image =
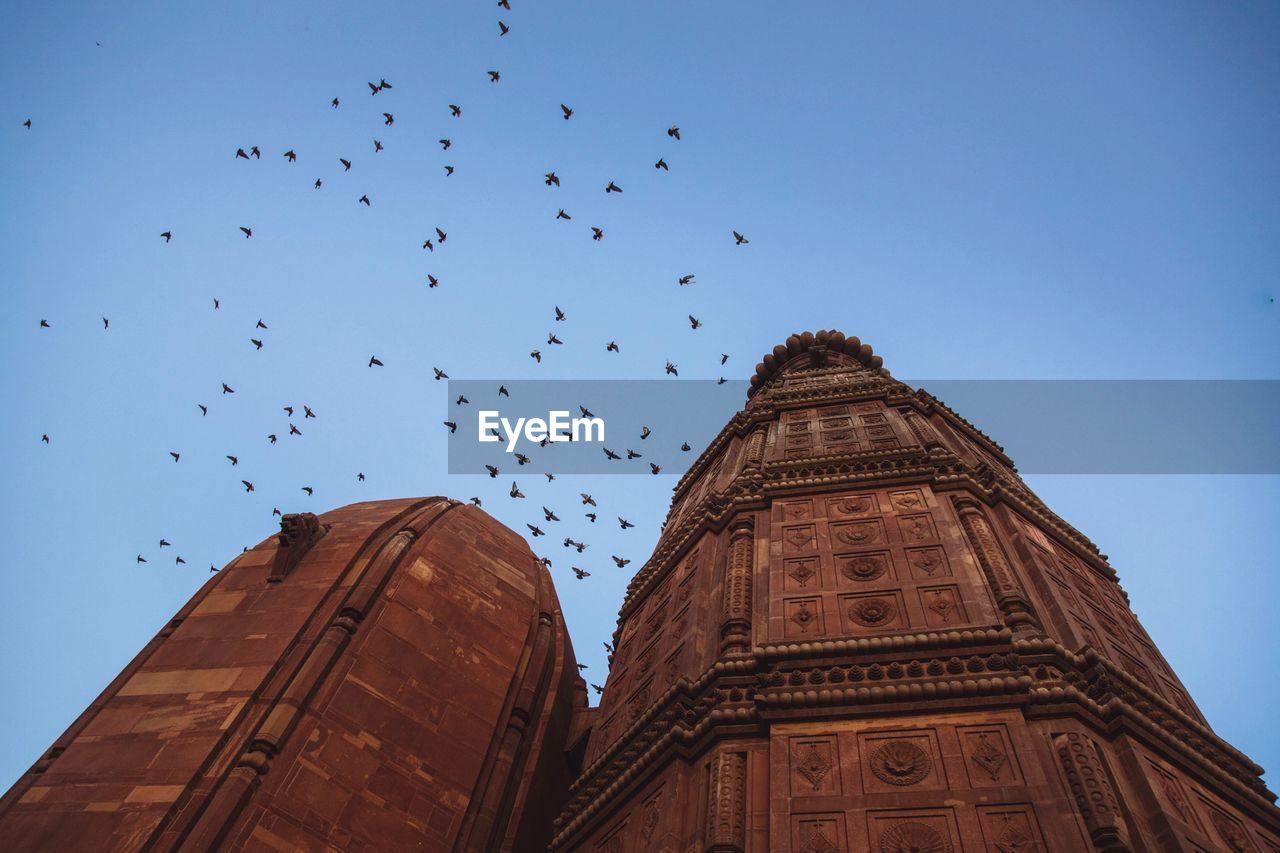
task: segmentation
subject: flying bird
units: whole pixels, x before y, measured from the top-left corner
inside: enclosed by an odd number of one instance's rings
[[[443,423],[449,430],[450,434],[455,434],[457,429],[457,423],[452,421],[444,421]]]
[[[697,318],[692,315],[688,315],[689,321],[693,330],[697,330],[702,324]]]
[[[592,226],[591,229],[593,233],[592,239],[595,241],[601,241],[605,233],[599,228]]]
[[[358,203],[362,203],[367,206],[371,206],[367,193],[358,199]]]
[[[550,344],[561,345],[564,343],[553,333],[549,333],[547,343]]]
[[[611,341],[606,345],[606,350],[610,352],[620,353],[620,350],[616,342]]]
[[[661,471],[661,466],[651,462],[649,463],[652,475],[658,475]]]
[[[250,340],[257,350],[259,350],[264,346],[263,341],[259,339],[251,338]]]
[[[516,459],[519,466],[523,466],[529,464],[531,460],[527,455],[520,453],[515,453],[514,455]]]
[[[559,209],[556,218],[557,220],[562,219],[567,220],[571,220],[572,217],[566,213],[563,209]]]
[[[619,187],[618,187],[614,181],[610,181],[605,188],[605,192],[607,193],[614,192],[621,193],[624,191]]]
[[[442,145],[443,150],[447,151],[451,147],[452,143],[450,139],[446,138],[437,141]]]
[[[339,158],[340,163],[344,166],[344,171],[349,171],[352,165],[351,162],[343,158]]]
[[[680,134],[680,127],[673,125],[667,131],[667,135],[679,141],[681,139]]]
[[[461,117],[461,109],[458,105],[452,104],[447,105],[453,117]]]
[[[300,488],[309,495],[307,496],[312,496],[314,492],[314,488],[309,486],[305,486]]]
[[[723,354],[722,352],[721,357],[720,364],[723,365],[726,363],[729,358],[729,354]]]
[[[321,188],[322,184],[322,183],[321,179],[317,178],[315,181],[314,186],[316,189]]]
[[[504,396],[511,397],[509,392],[504,385],[500,385],[498,392],[498,396]]]
[[[749,240],[743,235],[735,230],[732,231],[735,241],[735,245],[741,245],[749,243]]]
[[[618,568],[623,568],[631,562],[630,559],[626,559],[611,555],[613,560]]]
[[[434,377],[435,380],[445,379],[449,378],[448,374],[438,368],[433,367]]]
[[[651,433],[650,428],[646,426],[642,426],[640,437],[644,441]]]
[[[498,5],[506,10],[510,11],[511,7],[510,8],[509,0],[498,0]]]
[[[104,330],[109,329],[109,321],[107,317],[102,317],[103,326]]]
[[[604,688],[596,683],[591,683],[591,686],[595,691],[597,695],[602,695]]]
[[[385,366],[384,363],[375,356],[371,356],[371,357],[368,363],[368,367],[379,366]]]
[[[293,424],[289,422],[289,434],[301,436],[302,434],[300,430]]]
[[[607,448],[602,448],[608,460],[620,460],[621,458],[619,455]]]
[[[375,148],[375,153],[382,151],[384,147],[378,138],[373,140]]]
[[[331,100],[331,105],[334,109],[338,108],[340,103],[339,98],[336,97]]]
[[[558,188],[561,184],[560,180],[554,171],[545,173],[545,183],[548,187],[554,185]]]
[[[32,123],[31,119],[28,119],[23,122],[23,126],[28,129],[31,129],[32,125]]]
[[[596,502],[592,495],[585,493],[580,493],[583,505],[597,506]]]
[[[170,242],[172,236],[171,231],[164,231],[166,232],[161,232],[159,236],[160,236],[164,239],[166,243]]]
[[[510,498],[525,498],[525,496],[519,489],[517,483],[513,481],[509,494]]]
[[[277,436],[274,434],[269,434],[268,437],[269,443],[273,445],[277,443]]]
[[[222,385],[222,394],[235,393],[231,387],[225,383],[221,383]]]
[[[575,566],[576,567],[571,567],[573,571],[576,578],[580,580],[590,576],[590,572],[579,568]]]
[[[624,530],[628,528],[634,527],[635,525],[622,517],[618,517],[620,528]]]
[[[42,434],[42,435],[41,439],[43,443],[49,444],[50,440],[48,434]]]
[[[500,473],[498,468],[494,466],[486,464],[485,467],[489,474],[490,478],[496,478]]]
[[[454,166],[446,165],[442,168],[444,168],[446,172],[446,178],[454,173]]]
[[[197,404],[199,409],[201,410],[202,416],[207,416],[208,408],[203,404]]]
[[[245,480],[241,481],[245,488],[246,492],[252,492],[255,490],[252,482]]]
[[[497,83],[500,79],[500,71],[492,70],[487,72],[490,78],[492,83]]]
[[[564,120],[568,120],[574,113],[574,110],[561,102],[560,106],[562,111]]]
[[[447,238],[447,234],[438,227],[435,227],[435,231],[437,235],[438,241],[441,245],[445,242]]]
[[[654,169],[659,169],[669,171],[669,167],[664,158],[660,158],[654,165]]]
[[[545,506],[544,506],[542,507],[546,521],[559,521],[560,519],[556,516],[554,512]]]
[[[509,28],[503,21],[499,20],[498,22],[500,30],[500,37],[505,35],[509,32]]]
[[[423,243],[423,249],[427,250],[433,253],[434,251],[434,243],[429,239],[425,239]]]
[[[584,517],[588,518],[591,523],[595,523],[597,519],[597,514],[593,512],[587,512]]]
[[[294,150],[290,149],[282,155],[291,163],[296,162],[297,156]]]
[[[313,411],[310,407],[304,404],[304,418],[315,418],[316,416]]]
[[[146,563],[147,561],[143,556],[139,554],[136,558],[136,562],[139,563]]]
[[[226,455],[225,459],[226,457],[230,461],[232,466],[234,467],[238,465],[238,457],[233,455]]]
[[[669,361],[665,364],[665,371],[667,374],[674,375],[678,376],[677,366]]]
[[[691,446],[687,442],[683,442],[681,446],[681,451],[686,452],[691,451]]]
[[[285,411],[287,415],[292,416],[294,412],[294,406],[284,406],[282,411]]]
[[[235,158],[250,159],[248,154],[244,150],[243,148],[238,148],[235,154]]]
[[[629,460],[639,458],[643,458],[643,454],[641,454],[629,448],[626,451],[627,459]]]
[[[180,453],[170,451],[169,454],[173,459],[176,464],[180,458]]]
[[[175,561],[175,565],[186,564],[186,561],[180,556],[176,556]]]
[[[541,351],[536,349],[530,352],[530,357],[534,359],[537,363],[541,362]]]
[[[252,230],[247,227],[242,226],[238,229],[244,233],[246,240],[252,236]]]
[[[261,159],[261,152],[257,146],[253,146],[250,150],[250,154],[257,159]]]
[[[540,528],[530,523],[526,523],[526,525],[530,530],[534,538],[541,536],[546,534]]]
[[[440,284],[437,278],[430,274],[427,275],[428,280],[428,284],[429,288],[435,288]]]
[[[679,285],[682,286],[688,285],[694,283],[695,278],[695,274],[690,274],[679,277],[678,282]]]
[[[394,125],[394,115],[386,112],[383,113],[384,119],[384,125],[389,126]]]
[[[159,547],[164,547],[171,546],[170,542],[163,538],[159,539]]]
[[[357,477],[357,482],[365,482],[366,478],[363,472],[358,472]]]

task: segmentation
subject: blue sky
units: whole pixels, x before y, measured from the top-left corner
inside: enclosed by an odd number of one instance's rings
[[[539,504],[572,511],[580,490],[638,524],[627,532],[567,520],[565,533],[591,542],[594,576],[575,583],[561,558],[553,570],[580,659],[597,682],[627,575],[602,562],[616,552],[641,565],[654,543],[675,477],[524,479],[529,502],[506,500],[507,481],[447,475],[439,366],[455,378],[659,378],[668,359],[688,378],[747,377],[759,356],[797,329],[837,328],[870,341],[896,375],[956,378],[1278,378],[1277,282],[1280,265],[1280,14],[1273,4],[887,4],[513,3],[510,13],[481,1],[444,4],[8,4],[0,9],[0,310],[3,598],[1,678],[11,699],[0,710],[0,785],[16,779],[217,566],[273,532],[271,509],[320,511],[357,500],[412,495],[482,496],[497,517],[520,529]],[[1028,477],[1045,501],[1109,553],[1142,619],[1219,733],[1267,767],[1280,760],[1268,713],[1278,699],[1273,536],[1280,496],[1277,477]],[[311,405],[318,415],[289,440],[283,405]],[[450,235],[433,253],[420,246],[437,225]],[[383,78],[395,88],[371,97],[365,83]],[[248,163],[232,155],[255,144],[264,156]],[[563,186],[546,188],[540,176],[554,168]],[[566,346],[543,345],[554,325]]]

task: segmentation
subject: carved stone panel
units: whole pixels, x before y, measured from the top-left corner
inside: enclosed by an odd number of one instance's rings
[[[822,583],[820,572],[820,562],[818,557],[804,557],[785,560],[783,564],[784,582],[784,588],[789,590],[798,589],[810,589],[820,587]]]
[[[945,787],[945,775],[941,761],[941,753],[935,733],[931,730],[915,731],[860,734],[858,741],[864,789],[869,793],[900,792],[906,790],[929,790]]]
[[[844,595],[839,597],[838,602],[843,629],[848,634],[878,634],[892,632],[909,627],[910,623],[901,592],[897,590]]]
[[[793,639],[811,638],[824,636],[826,632],[821,598],[786,599],[782,605],[785,619],[784,636]]]
[[[844,853],[847,849],[846,845],[845,816],[840,813],[793,816],[791,823],[791,850],[797,853]]]
[[[791,768],[791,796],[796,797],[830,795],[838,795],[841,791],[840,764],[837,739],[833,736],[817,737],[793,737],[789,745]]]
[[[999,853],[1038,853],[1046,849],[1034,809],[1029,805],[1008,805],[1004,806],[979,806],[978,811],[979,820],[987,850]]]
[[[963,726],[957,728],[970,787],[977,788],[1000,787],[1019,784],[1023,781],[1020,766],[1012,746],[1007,728],[1002,724],[986,726]]]
[[[964,605],[955,586],[941,586],[937,587],[922,587],[918,591],[926,622],[931,628],[949,628],[967,621]]]
[[[855,517],[863,517],[878,514],[880,510],[876,495],[872,493],[843,496],[829,499],[827,504],[830,517],[834,518]]]
[[[918,547],[905,549],[906,558],[911,571],[912,577],[918,580],[926,580],[952,575],[945,551],[939,547]]]
[[[812,553],[817,550],[817,543],[816,530],[812,524],[783,527],[782,540],[783,552],[787,554],[799,554]]]
[[[887,551],[847,554],[836,554],[835,559],[838,580],[844,585],[850,582],[858,586],[874,582],[878,584],[891,583],[896,580],[891,554]]]
[[[869,813],[867,849],[875,853],[959,853],[964,849],[960,845],[958,827],[954,813],[949,809],[929,809],[925,810],[901,810]]]
[[[938,537],[936,527],[930,514],[926,513],[903,515],[898,517],[897,522],[903,542],[909,545],[916,545],[937,541]]]
[[[879,519],[839,523],[832,523],[831,528],[831,539],[833,547],[841,548],[874,546],[886,543],[886,536],[883,521]]]
[[[722,853],[743,853],[746,839],[746,753],[723,751],[713,755],[710,765],[706,836],[707,850]]]

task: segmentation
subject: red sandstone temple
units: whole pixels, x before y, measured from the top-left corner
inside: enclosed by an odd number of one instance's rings
[[[287,516],[281,531],[216,574],[0,801],[0,849],[13,850],[673,851],[943,853],[1061,851],[1280,851],[1280,814],[1256,764],[1214,734],[1131,610],[1114,571],[1094,545],[1030,493],[999,446],[928,393],[898,383],[859,339],[824,331],[792,336],[758,364],[747,402],[679,481],[662,538],[629,586],[614,639],[617,650],[599,709],[589,709],[550,577],[521,538],[478,509],[441,498],[361,503],[317,516]]]

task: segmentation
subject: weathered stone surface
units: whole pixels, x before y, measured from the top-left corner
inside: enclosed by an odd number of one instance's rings
[[[1215,736],[1140,625],[1104,556],[1025,487],[1002,449],[933,397],[895,382],[868,346],[833,331],[792,336],[758,365],[747,402],[678,484],[662,539],[629,587],[614,640],[616,651],[580,777],[561,816],[553,849],[582,851],[700,850],[753,851],[1127,851],[1280,850],[1280,817],[1255,765]]]
[[[549,576],[520,538],[474,507],[435,498],[357,504],[286,526],[286,536],[273,537],[238,558],[213,578],[0,802],[0,837],[6,850],[203,849],[543,850],[570,776],[564,752],[573,715],[586,701]]]

